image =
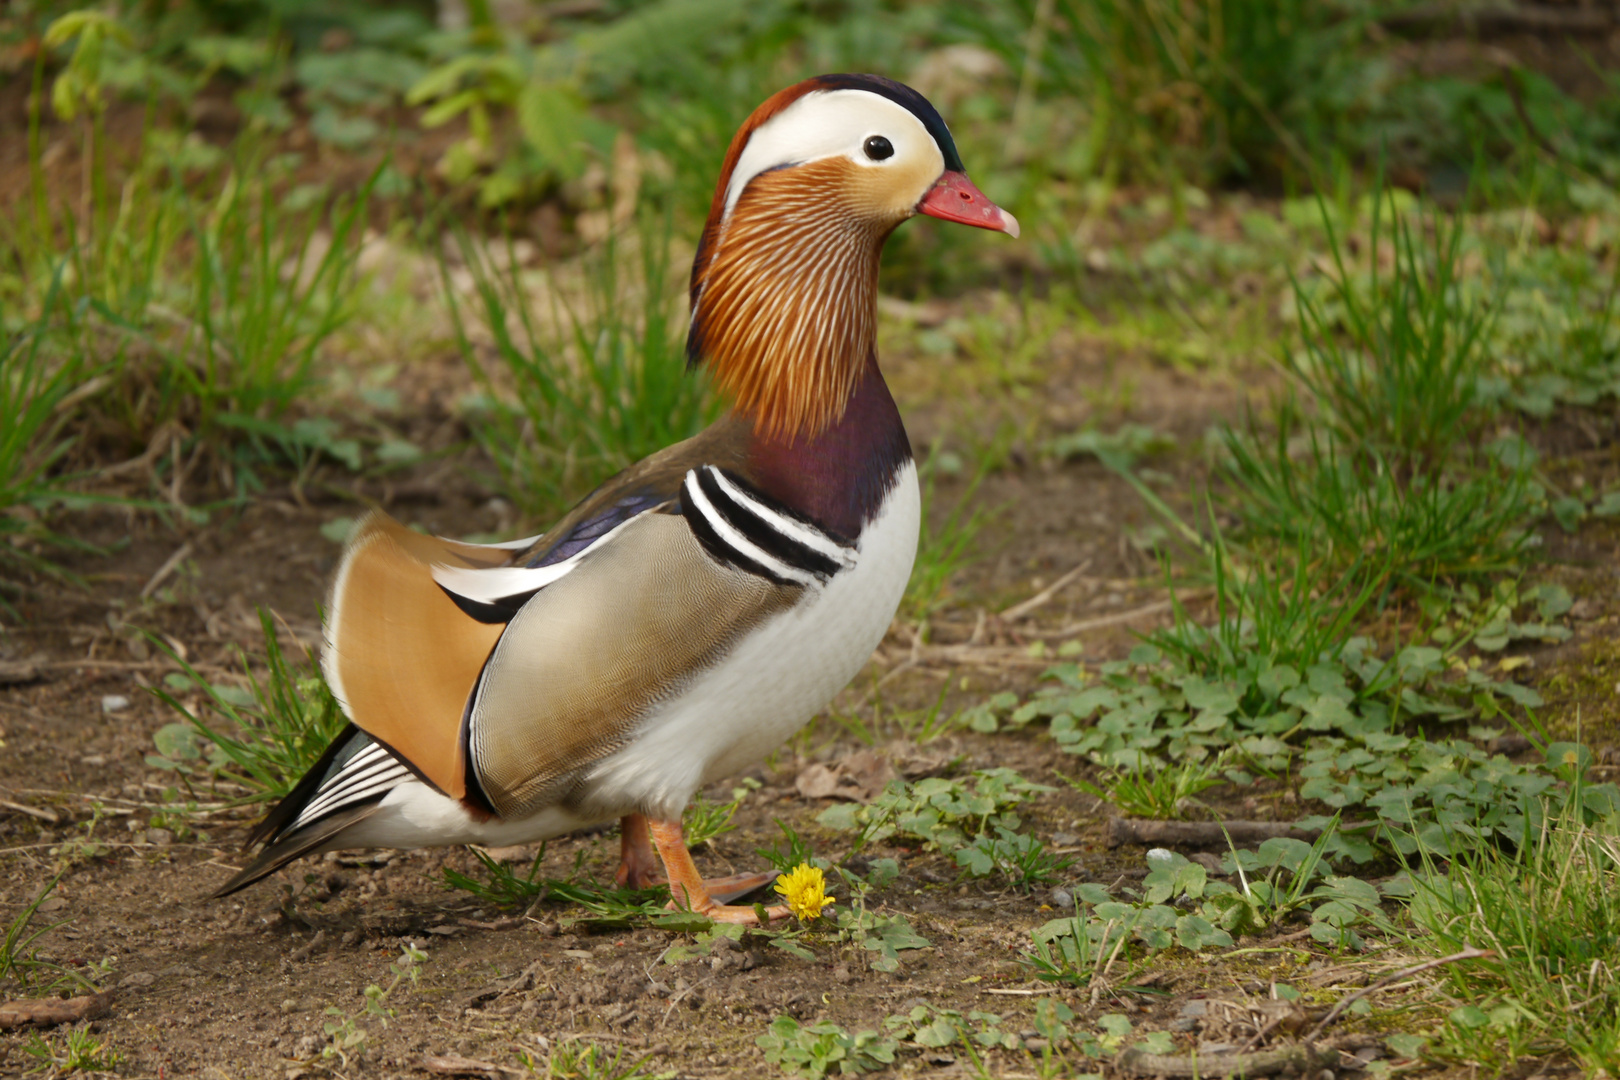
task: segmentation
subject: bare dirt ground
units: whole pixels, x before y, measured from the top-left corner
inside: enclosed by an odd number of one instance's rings
[[[498,910],[443,885],[443,867],[476,872],[470,852],[350,853],[306,861],[227,901],[205,898],[237,865],[248,812],[153,821],[172,776],[146,766],[154,731],[175,717],[146,690],[176,667],[134,630],[154,631],[211,679],[238,671],[233,648],[261,649],[255,606],[270,606],[305,642],[317,638],[315,612],[338,549],[319,527],[373,499],[410,523],[453,534],[513,527],[506,512],[470,479],[476,462],[463,453],[386,487],[336,474],[262,497],[240,514],[216,513],[208,526],[177,532],[145,516],[114,513],[75,519],[76,530],[114,553],[75,561],[87,588],[38,587],[24,604],[26,622],[0,636],[0,658],[18,665],[0,693],[0,913],[18,912],[64,864],[68,868],[41,918],[61,924],[37,942],[42,953],[70,966],[108,961],[115,1005],[93,1028],[120,1057],[123,1077],[419,1076],[425,1056],[455,1055],[516,1070],[562,1040],[589,1040],[678,1077],[772,1075],[754,1041],[779,1013],[869,1030],[916,1004],[1002,1014],[1005,1029],[1033,1037],[1033,1002],[1048,991],[1018,960],[1032,929],[1061,911],[1062,896],[963,883],[946,859],[902,845],[867,852],[897,858],[901,877],[874,897],[883,910],[904,913],[932,947],[907,953],[898,973],[872,971],[866,951],[811,937],[815,961],[754,948],[669,965],[662,958],[676,938],[651,928],[588,932],[569,905],[548,902],[527,913]],[[923,645],[899,622],[864,673],[829,711],[874,722],[880,754],[944,757],[959,771],[1008,765],[1038,783],[1089,770],[1036,730],[987,737],[958,732],[916,748],[875,715],[874,684],[885,712],[930,706],[945,684],[948,711],[1003,689],[1030,690],[1045,664],[1029,647],[1076,625],[1087,662],[1125,655],[1139,632],[1164,619],[1158,567],[1129,540],[1150,519],[1134,492],[1095,461],[1050,465],[1017,451],[978,496],[997,512]],[[1187,1003],[1201,997],[1261,1011],[1277,980],[1306,989],[1318,1011],[1369,978],[1353,957],[1323,958],[1286,933],[1225,958],[1170,956],[1099,998],[1057,990],[1083,1021],[1105,1012],[1130,1014],[1139,1031],[1175,1029],[1183,1040],[1219,1036],[1214,1012],[1190,1020]],[[1535,576],[1565,583],[1578,599],[1570,642],[1531,653],[1553,726],[1574,728],[1601,747],[1614,743],[1614,686],[1620,674],[1614,526],[1595,524],[1569,538],[1551,526]],[[1076,348],[1048,357],[1035,395],[1082,418],[1081,390],[1124,363],[1139,387],[1127,419],[1190,437],[1240,408],[1236,379],[1187,375],[1105,350]],[[802,768],[867,748],[825,717],[751,774],[763,785],[744,802],[734,830],[697,854],[707,873],[763,868],[753,849],[778,841],[775,818],[789,823],[836,861],[849,841],[813,823],[825,803],[800,798],[794,782]],[[1026,815],[1036,836],[1078,859],[1063,882],[1127,883],[1145,872],[1141,849],[1106,846],[1107,807],[1060,786]],[[1553,473],[1577,469],[1598,490],[1620,481],[1620,447],[1612,414],[1564,415],[1532,435],[1549,450]],[[942,377],[939,360],[900,356],[888,365],[920,447],[953,419],[948,399],[906,396]],[[618,849],[611,832],[556,840],[546,849],[546,876],[610,875]],[[427,951],[418,984],[394,991],[388,1024],[363,1018],[363,988],[389,983],[404,942]],[[1236,817],[1288,820],[1308,812],[1285,787],[1259,785],[1230,807]],[[889,1075],[977,1075],[961,1048],[902,1056]],[[1172,500],[1192,495],[1200,481],[1197,454],[1182,451],[1154,461]],[[1021,622],[994,615],[1080,566],[1083,572]],[[324,1056],[335,1008],[368,1035],[342,1056]],[[0,1074],[32,1067],[23,1032],[0,1033]],[[1025,1051],[985,1051],[989,1076],[1035,1075]],[[1361,1019],[1338,1026],[1347,1046],[1387,1055]],[[941,482],[935,513],[948,509],[961,483]],[[102,703],[115,694],[129,705],[108,713]]]

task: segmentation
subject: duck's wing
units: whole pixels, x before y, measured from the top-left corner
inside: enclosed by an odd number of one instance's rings
[[[687,471],[676,499],[628,522],[584,553],[571,571],[532,594],[506,626],[471,694],[460,735],[480,793],[494,812],[511,819],[572,798],[592,765],[628,744],[642,718],[700,674],[721,663],[741,639],[852,563],[854,550],[758,496],[741,478],[707,464]]]

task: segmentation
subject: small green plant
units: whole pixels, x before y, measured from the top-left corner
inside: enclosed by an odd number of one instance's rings
[[[782,836],[782,845],[766,848],[755,849],[755,854],[767,861],[779,871],[786,873],[801,865],[815,866],[825,871],[831,868],[831,863],[815,855],[811,846],[791,825],[777,817],[775,823]]]
[[[360,1024],[369,1020],[385,1028],[396,1015],[396,1010],[389,1005],[390,997],[404,981],[415,987],[419,981],[421,967],[428,959],[428,954],[407,941],[401,946],[402,952],[394,961],[392,979],[385,988],[375,983],[367,985],[363,991],[364,1005],[359,1016],[353,1015],[335,1005],[326,1007],[325,1014],[331,1018],[323,1023],[323,1030],[329,1041],[322,1051],[322,1058],[337,1058],[347,1067],[348,1053],[362,1048],[369,1037],[367,1029]]]
[[[0,942],[0,980],[13,979],[25,986],[32,985],[37,975],[44,970],[62,970],[49,962],[38,959],[36,955],[28,951],[40,937],[64,923],[57,923],[32,929],[30,925],[40,906],[60,882],[65,869],[57,873],[16,916],[6,928],[4,938]]]
[[[148,764],[175,772],[186,784],[195,771],[244,785],[249,792],[240,802],[267,801],[283,797],[317,760],[348,722],[311,657],[300,663],[289,660],[283,652],[271,613],[261,608],[259,615],[265,642],[266,676],[261,680],[241,655],[248,689],[210,684],[159,640],[152,640],[179,663],[183,672],[152,692],[185,719],[160,729],[154,737],[160,754],[148,757]],[[235,734],[217,730],[174,695],[189,689],[201,692],[213,713],[233,727]]]
[[[1333,133],[1366,74],[1358,43],[1365,17],[1326,11],[1304,0],[1253,0],[1165,5],[1147,0],[1062,0],[1035,10],[1045,14],[1048,56],[1009,56],[1010,62],[1033,63],[1052,89],[1084,105],[1090,121],[1068,155],[1069,167],[1110,180],[1149,181],[1174,190],[1188,184],[1205,185],[1227,177],[1286,174],[1309,177],[1315,172],[1307,150],[1318,136]],[[1009,52],[1023,43],[1019,36],[1000,46]]]
[[[8,418],[0,428],[0,576],[0,609],[10,610],[10,597],[22,586],[9,580],[19,569],[60,577],[65,573],[40,551],[43,547],[67,545],[72,542],[51,532],[42,517],[65,492],[52,471],[75,441],[66,424],[72,412],[61,408],[84,376],[77,360],[58,361],[41,351],[56,309],[65,302],[59,268],[43,298],[44,311],[40,318],[17,330],[0,348],[0,414]]]
[[[60,1043],[35,1034],[21,1047],[24,1053],[39,1063],[29,1073],[50,1072],[54,1075],[64,1075],[79,1072],[111,1072],[116,1070],[121,1060],[121,1056],[83,1027],[70,1028]]]
[[[1059,775],[1073,788],[1112,804],[1126,815],[1161,820],[1180,820],[1186,818],[1199,793],[1224,781],[1215,774],[1225,765],[1225,753],[1203,759],[1165,765],[1146,759],[1139,761],[1134,767],[1104,774],[1104,786],[1094,785],[1087,781]]]
[[[910,784],[896,779],[868,805],[837,804],[821,812],[816,821],[825,827],[858,833],[852,850],[857,852],[871,844],[895,837],[921,843],[956,859],[970,873],[979,876],[999,870],[1021,883],[1058,872],[1058,860],[1054,860],[1039,844],[1013,838],[1022,823],[1014,808],[1052,788],[1025,780],[1015,770],[1002,768],[976,771],[968,780],[929,778]]]
[[[813,1080],[832,1074],[851,1075],[880,1070],[894,1063],[896,1042],[870,1030],[852,1034],[829,1020],[806,1026],[784,1014],[772,1022],[767,1034],[758,1037],[755,1042],[764,1052],[767,1061],[780,1066],[784,1073]]]
[[[1325,289],[1294,283],[1303,351],[1288,358],[1287,370],[1316,408],[1308,420],[1289,397],[1279,402],[1272,434],[1264,435],[1252,421],[1246,431],[1229,429],[1224,436],[1229,492],[1225,499],[1248,535],[1318,552],[1335,571],[1386,589],[1392,583],[1421,596],[1439,583],[1510,572],[1521,558],[1537,498],[1524,453],[1490,452],[1479,436],[1491,413],[1480,390],[1488,371],[1493,303],[1459,287],[1463,226],[1434,220],[1432,249],[1422,239],[1425,221],[1391,211],[1386,233],[1384,215],[1397,200],[1385,194],[1372,199],[1367,273],[1355,272],[1325,206],[1321,209],[1333,268]],[[1380,272],[1380,252],[1387,241],[1393,265],[1387,277]]]
[[[483,881],[447,866],[442,873],[447,887],[467,892],[484,902],[511,909],[525,909],[546,901],[554,901],[581,910],[584,914],[570,917],[564,921],[584,923],[601,930],[617,926],[662,924],[672,917],[665,907],[669,898],[668,887],[662,885],[643,890],[606,888],[589,881],[581,881],[584,852],[580,853],[575,872],[568,881],[538,876],[545,854],[543,846],[525,873],[520,875],[511,867],[494,859],[476,846],[471,851],[483,868]],[[698,918],[695,929],[708,928],[709,920]]]
[[[544,1076],[546,1080],[657,1080],[669,1074],[651,1074],[645,1068],[648,1062],[660,1053],[658,1049],[636,1057],[621,1047],[611,1052],[603,1047],[582,1040],[562,1042],[552,1050],[546,1062]],[[535,1063],[529,1062],[532,1070]]]
[[[1054,884],[1075,861],[1073,857],[1048,851],[1042,841],[1030,835],[1017,833],[1003,826],[994,826],[994,835],[980,835],[954,853],[957,864],[972,877],[981,878],[997,873],[1009,882],[1025,889]]]
[[[700,794],[689,807],[684,817],[684,832],[688,847],[697,848],[709,844],[717,837],[735,829],[733,822],[734,815],[750,794],[761,786],[760,781],[745,776],[731,792],[732,798],[729,802],[718,804],[710,803],[706,797]]]
[[[921,465],[922,527],[912,572],[902,604],[902,611],[915,620],[922,621],[945,602],[950,580],[974,560],[973,548],[980,531],[997,513],[974,503],[978,490],[996,462],[1002,458],[1010,438],[1010,429],[997,436],[997,444],[977,456],[973,472],[952,508],[940,520],[934,509],[937,476],[946,462],[954,459],[936,442]]]

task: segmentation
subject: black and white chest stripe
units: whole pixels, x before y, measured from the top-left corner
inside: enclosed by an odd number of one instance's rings
[[[681,489],[681,511],[698,540],[713,558],[780,584],[807,585],[824,582],[838,572],[854,565],[854,545],[839,542],[822,530],[769,501],[717,467],[706,465],[687,471]]]

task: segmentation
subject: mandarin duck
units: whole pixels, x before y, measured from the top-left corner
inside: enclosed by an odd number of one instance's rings
[[[970,182],[945,122],[917,91],[877,75],[818,76],[774,94],[751,115],[731,142],[691,271],[688,363],[707,366],[728,410],[703,433],[656,453],[601,485],[541,536],[487,547],[422,535],[376,511],[359,525],[345,549],[329,595],[322,668],[350,723],[247,840],[263,850],[215,894],[239,890],[302,856],[334,849],[527,844],[620,818],[620,885],[644,887],[657,881],[656,848],[674,898],[671,903],[725,921],[752,922],[756,909],[723,903],[770,880],[768,873],[704,882],[683,840],[681,814],[696,790],[764,758],[824,706],[863,666],[889,626],[906,586],[919,538],[920,498],[913,451],[874,354],[879,255],[889,233],[915,213],[1017,235],[1018,223]]]

